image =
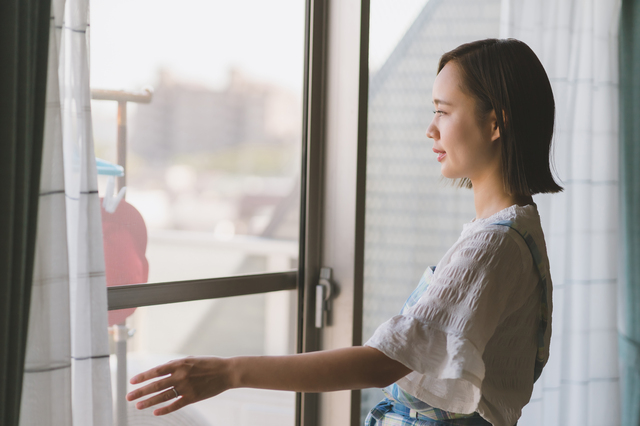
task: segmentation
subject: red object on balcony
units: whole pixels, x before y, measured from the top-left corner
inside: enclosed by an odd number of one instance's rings
[[[144,283],[148,282],[149,265],[145,255],[147,244],[147,230],[145,222],[138,210],[122,199],[114,213],[108,213],[101,207],[102,216],[103,240],[107,286],[122,285]],[[135,308],[108,311],[109,325],[123,324],[126,318],[134,312]]]

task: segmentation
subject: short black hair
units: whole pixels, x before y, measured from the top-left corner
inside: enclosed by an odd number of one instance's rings
[[[464,44],[442,55],[438,68],[438,74],[449,61],[457,65],[462,77],[462,89],[475,98],[478,118],[484,118],[490,111],[495,111],[500,132],[503,175],[506,193],[516,195],[527,195],[559,192],[564,189],[552,177],[550,153],[554,127],[555,104],[551,85],[543,66],[531,48],[523,42],[515,39],[487,39]],[[461,186],[471,187],[471,182],[467,177],[460,182]]]

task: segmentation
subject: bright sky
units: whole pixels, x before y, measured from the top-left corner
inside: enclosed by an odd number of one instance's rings
[[[226,84],[229,66],[237,67],[252,77],[264,81],[270,81],[300,93],[302,86],[304,47],[304,0],[182,0],[178,1],[156,0],[91,0],[91,84],[93,88],[139,90],[143,86],[155,84],[159,67],[166,67],[182,79],[187,79],[218,88]],[[372,71],[380,67],[428,0],[371,0],[370,64]]]
[[[164,0],[91,0],[91,45],[92,87],[135,90],[155,82],[158,68],[166,67],[179,76],[217,87],[225,86],[229,66],[238,67],[255,78],[274,82],[300,92],[302,86],[304,43],[304,3],[299,0],[235,0],[231,1],[195,0],[168,1]]]
[[[429,0],[371,0],[370,11],[370,43],[369,60],[370,70],[375,71],[382,66],[395,47],[404,35]]]

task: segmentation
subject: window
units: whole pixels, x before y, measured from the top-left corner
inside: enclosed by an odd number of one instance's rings
[[[137,308],[143,313],[141,306],[164,305],[203,299],[200,306],[185,310],[195,317],[198,310],[206,311],[206,303],[215,304],[230,313],[234,308],[223,308],[230,299],[214,302],[207,299],[266,292],[275,296],[278,290],[297,288],[296,307],[297,352],[361,344],[361,303],[364,215],[364,168],[366,157],[366,128],[368,17],[368,3],[351,0],[330,3],[322,0],[309,0],[306,5],[305,65],[302,116],[302,159],[300,181],[301,203],[298,267],[295,271],[184,280],[193,276],[183,277],[181,281],[165,281],[145,284],[119,285],[109,289],[109,305],[112,310]],[[297,394],[295,422],[303,425],[358,424],[360,393],[355,391],[320,394]],[[315,289],[322,265],[333,268],[333,281],[338,288],[337,297],[330,302],[329,325],[320,330],[315,327]],[[111,133],[109,147],[97,152],[111,163],[117,163],[117,150],[114,153],[115,125],[112,121],[103,131]],[[112,108],[103,112],[111,121],[117,114],[115,103],[95,100],[96,108]],[[194,174],[183,168],[176,168],[178,182],[191,182]],[[131,125],[131,150],[127,162],[127,169],[136,167],[133,145],[135,131]],[[128,88],[135,96],[148,94],[141,90],[145,82],[137,82],[137,86]],[[94,4],[92,31],[97,33],[99,6]],[[142,327],[129,342],[133,348],[142,340]],[[180,9],[195,14],[197,9],[181,5]],[[113,49],[116,42],[104,41],[105,48]],[[271,29],[282,17],[276,16],[269,23]],[[98,68],[98,60],[93,52],[91,65]],[[128,105],[138,113],[145,105]],[[113,32],[116,15],[108,18]],[[144,15],[142,11],[135,14],[134,24]],[[154,38],[142,32],[149,44]],[[161,21],[171,24],[173,15]],[[93,78],[92,84],[97,90],[99,81]],[[229,235],[221,228],[218,237]],[[93,48],[100,44],[95,34]],[[133,170],[124,177],[133,179]],[[269,215],[268,209],[262,209],[261,214]],[[241,227],[234,224],[236,235]],[[179,319],[173,325],[179,330]],[[112,63],[102,63],[106,67],[112,67]],[[107,190],[105,181],[100,190]],[[154,215],[158,209],[149,209]],[[157,184],[166,182],[158,178]]]
[[[138,411],[123,401],[127,378],[156,364],[187,355],[291,354],[297,352],[298,298],[296,294],[299,246],[305,34],[305,3],[291,0],[234,2],[189,0],[180,4],[142,0],[133,2],[93,0],[91,7],[91,76],[94,137],[99,167],[99,183],[103,206],[103,233],[107,279],[111,312],[114,394],[118,425],[127,417],[130,424],[153,415]],[[294,393],[238,390],[184,409],[172,416],[182,424],[243,424],[254,415],[273,425],[294,424],[296,407]]]

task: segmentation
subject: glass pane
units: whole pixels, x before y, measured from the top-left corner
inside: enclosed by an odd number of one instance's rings
[[[297,266],[304,40],[304,2],[297,0],[258,1],[188,0],[177,2],[150,0],[91,0],[91,75],[93,124],[96,156],[105,162],[99,164],[100,197],[106,197],[103,224],[108,285],[196,279],[293,269]],[[127,187],[123,200],[118,203],[115,195],[123,184]],[[119,173],[118,164],[124,165],[124,178],[112,176]]]
[[[126,369],[127,392],[135,388],[127,383],[133,375],[163,363],[190,355],[195,356],[282,355],[295,353],[296,332],[295,328],[297,311],[295,290],[262,294],[146,307],[129,310],[125,328],[133,336],[123,340],[126,347],[126,365],[118,365],[117,345],[124,345],[112,326],[111,351],[112,380],[117,419],[117,408],[124,399],[118,392],[119,368]],[[295,421],[295,393],[252,389],[235,389],[186,407],[166,417],[154,417],[151,410],[136,410],[134,403],[124,402],[129,425],[215,426],[220,425],[249,426],[257,423],[276,426],[294,425]]]
[[[424,135],[433,115],[431,88],[436,75],[439,56],[465,42],[498,36],[500,0],[373,0],[371,4],[369,104],[365,247],[363,342],[369,339],[379,325],[399,312],[405,300],[413,290],[427,266],[436,264],[458,237],[464,224],[475,217],[471,190],[458,189],[441,178],[440,167],[432,150],[433,142]],[[379,389],[362,391],[362,417],[384,397]]]

